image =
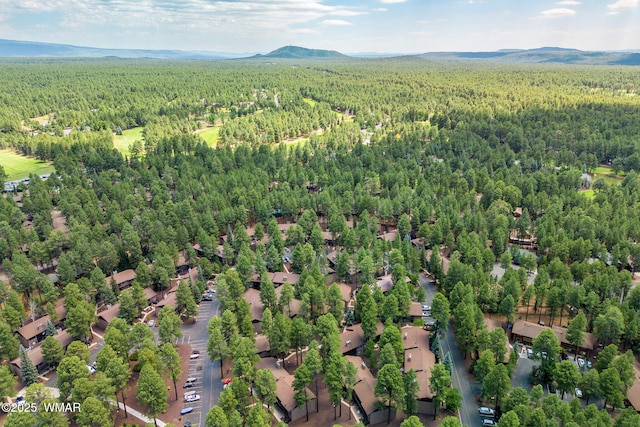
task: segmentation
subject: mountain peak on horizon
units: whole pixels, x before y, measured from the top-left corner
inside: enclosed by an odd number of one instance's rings
[[[311,49],[297,46],[288,45],[278,48],[260,57],[275,58],[302,59],[311,58],[325,59],[348,58],[348,56],[334,50]]]

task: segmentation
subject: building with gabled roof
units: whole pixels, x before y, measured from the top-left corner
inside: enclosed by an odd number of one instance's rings
[[[545,329],[551,329],[558,339],[561,346],[566,349],[575,350],[576,346],[569,343],[566,337],[567,328],[564,328],[554,325],[550,327],[518,319],[514,323],[511,331],[512,339],[527,344],[531,344],[536,337]],[[578,347],[578,351],[582,351],[588,356],[597,348],[598,338],[594,335],[585,331],[583,336],[584,340],[582,345]]]
[[[294,375],[290,374],[280,365],[280,361],[272,357],[266,357],[260,359],[256,365],[256,369],[269,369],[273,374],[276,381],[276,394],[277,400],[275,405],[277,410],[284,414],[284,422],[289,423],[297,420],[306,415],[306,411],[305,407],[298,407],[295,398],[295,392],[293,387]],[[317,404],[317,399],[315,395],[309,388],[305,388],[306,394],[310,399],[307,405],[311,408],[315,408]]]
[[[47,322],[51,320],[50,315],[46,315],[22,326],[17,330],[18,338],[23,347],[28,349],[33,347],[46,338],[46,330]]]
[[[39,374],[46,373],[49,367],[48,364],[44,361],[44,357],[42,353],[42,349],[40,345],[38,345],[26,351],[27,355],[37,369]],[[64,350],[73,340],[73,339],[66,330],[61,330],[53,336],[61,345]],[[15,375],[21,378],[21,359],[18,357],[10,362],[9,366]]]
[[[119,316],[120,310],[120,305],[121,304],[117,303],[102,311],[97,314],[97,319],[96,326],[104,331],[112,320]]]
[[[127,269],[120,272],[113,273],[112,275],[105,278],[107,286],[111,286],[112,279],[118,286],[121,290],[131,285],[134,280],[135,280],[136,276],[135,270],[131,269]]]
[[[345,356],[345,359],[356,367],[357,371],[356,375],[357,381],[353,389],[353,399],[358,407],[363,417],[363,421],[365,425],[382,423],[386,421],[388,416],[387,409],[379,409],[379,403],[383,402],[375,396],[375,386],[377,381],[364,361],[360,356]],[[395,418],[396,414],[395,410],[391,408],[391,419]]]
[[[252,323],[254,323],[254,330],[257,323],[261,322],[264,308],[263,304],[260,297],[260,291],[252,288],[248,288],[243,295],[244,299],[249,303]]]
[[[406,326],[401,329],[401,333],[405,350],[404,359],[403,372],[407,372],[412,369],[416,372],[417,381],[419,385],[418,394],[418,409],[419,413],[432,413],[431,399],[434,397],[429,385],[429,379],[431,375],[431,369],[436,363],[436,359],[435,355],[430,348],[430,333],[422,328],[415,326]]]
[[[640,363],[636,360],[634,360],[634,382],[627,392],[627,399],[632,407],[638,412],[640,412]]]
[[[352,326],[346,327],[340,335],[341,343],[341,353],[344,354],[356,355],[358,356],[363,354],[365,345],[364,334],[361,324],[359,323]],[[378,322],[377,327],[376,336],[380,336],[384,328],[383,323]]]

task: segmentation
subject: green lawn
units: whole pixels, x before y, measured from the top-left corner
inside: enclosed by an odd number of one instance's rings
[[[310,98],[303,98],[303,101],[313,107],[313,105],[314,107],[317,103],[318,102]]]
[[[604,174],[613,173],[613,171],[611,167],[603,166],[597,166],[594,171],[595,174]]]
[[[310,139],[310,137],[301,137],[303,138],[298,138],[291,140],[285,140],[280,143],[285,144],[289,147],[295,147],[298,145],[308,142]]]
[[[594,197],[594,191],[593,189],[589,189],[587,190],[581,191],[578,193],[582,194],[590,200],[592,200]]]
[[[605,166],[599,166],[595,168],[592,179],[592,183],[598,179],[603,178],[608,185],[619,185],[624,178],[625,174],[622,172],[618,174],[614,174],[612,168]]]
[[[143,141],[143,127],[135,127],[135,128],[124,130],[121,135],[114,135],[114,147],[122,153],[128,155],[130,151],[130,146],[136,141]]]
[[[55,168],[49,163],[33,158],[20,155],[9,149],[0,150],[0,163],[8,177],[7,179],[10,181],[29,177],[30,172],[40,175],[53,172]]]
[[[197,133],[197,135],[204,139],[207,144],[211,147],[215,147],[218,141],[219,137],[220,126],[216,126],[214,127],[208,128]]]

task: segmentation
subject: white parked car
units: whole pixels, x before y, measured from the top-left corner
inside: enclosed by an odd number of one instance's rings
[[[485,427],[493,427],[498,425],[494,420],[490,419],[483,419],[482,422],[482,426]]]
[[[194,352],[190,355],[190,359],[195,359],[199,358],[200,355],[199,352]]]
[[[582,398],[583,396],[582,392],[579,388],[575,388],[575,396],[578,398]]]
[[[151,319],[153,320],[149,320],[148,322],[148,326],[150,327],[154,327],[155,325],[155,320]]]
[[[92,366],[87,364],[87,368],[91,374],[95,374],[96,373],[96,369]]]
[[[585,364],[585,360],[582,358],[578,358],[577,361],[578,366],[581,368],[583,368]]]
[[[429,311],[431,310],[431,306],[429,305],[422,305],[422,310],[425,311]]]
[[[482,415],[489,416],[494,416],[495,414],[495,413],[494,409],[488,407],[484,407],[484,406],[478,409],[480,414]]]
[[[189,403],[194,402],[200,400],[200,395],[196,394],[192,394],[185,397],[185,402]]]

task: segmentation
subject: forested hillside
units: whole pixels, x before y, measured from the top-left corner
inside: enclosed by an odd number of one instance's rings
[[[509,325],[526,311],[543,310],[559,327],[582,313],[587,317],[582,332],[593,332],[604,346],[613,343],[621,351],[640,352],[640,291],[633,282],[640,259],[640,75],[635,68],[530,66],[450,65],[415,59],[307,61],[162,62],[147,60],[2,61],[3,88],[0,92],[0,147],[52,161],[57,172],[44,182],[32,175],[27,190],[0,198],[0,257],[13,286],[1,283],[0,346],[4,362],[18,357],[18,343],[12,334],[34,313],[49,313],[60,295],[84,294],[89,308],[119,300],[119,290],[105,285],[105,274],[153,264],[145,280],[157,290],[166,290],[180,251],[200,270],[201,280],[234,269],[244,292],[254,273],[281,271],[285,246],[293,248],[291,268],[301,275],[294,296],[309,306],[303,314],[318,338],[341,323],[331,311],[326,284],[330,245],[345,253],[335,270],[341,280],[351,281],[359,271],[358,285],[375,283],[375,277],[391,270],[396,288],[387,294],[373,293],[377,321],[400,325],[407,316],[419,271],[427,270],[435,277],[455,316],[461,350],[477,356],[483,351],[482,312],[502,314]],[[112,145],[116,133],[143,126],[143,138],[126,157]],[[557,406],[544,408],[547,417],[589,427],[592,417]],[[234,334],[256,339],[246,322],[247,308],[228,300],[227,305],[238,319]],[[205,122],[220,127],[217,147],[210,147],[195,131]],[[605,405],[622,408],[628,387],[625,383],[604,396]],[[496,262],[509,266],[513,259],[522,266],[520,274],[509,269],[501,280],[491,274]],[[35,267],[55,263],[60,282],[53,286]],[[65,217],[68,231],[53,228],[53,210]],[[298,222],[282,241],[277,225]],[[326,245],[320,233],[325,229],[333,233],[334,244]],[[454,308],[467,303],[467,330],[459,326],[465,312]],[[397,239],[376,238],[379,233],[397,229]],[[534,257],[523,255],[517,244],[526,242]],[[226,337],[229,345],[247,345],[243,340]],[[289,340],[280,353],[300,348]],[[363,308],[355,305],[355,320],[360,322]],[[369,353],[375,367],[383,355]],[[247,235],[245,228],[257,229],[255,239]],[[441,257],[447,259],[448,273],[442,270]],[[503,408],[509,413],[517,405],[512,402]],[[47,116],[47,125],[35,119]]]

